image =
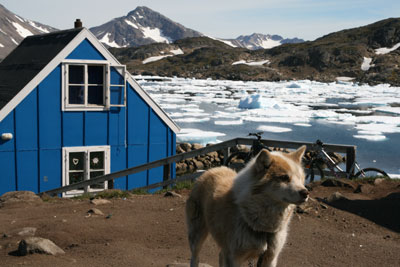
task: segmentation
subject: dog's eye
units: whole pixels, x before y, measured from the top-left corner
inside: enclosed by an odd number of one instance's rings
[[[290,177],[287,175],[281,175],[277,177],[279,180],[286,182],[290,180]]]

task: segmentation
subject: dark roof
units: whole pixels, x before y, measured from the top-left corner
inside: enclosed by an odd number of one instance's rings
[[[30,36],[24,39],[17,48],[14,49],[0,64],[0,110],[28,84],[53,58],[74,39],[83,28],[78,28],[69,30],[53,32],[48,34]]]

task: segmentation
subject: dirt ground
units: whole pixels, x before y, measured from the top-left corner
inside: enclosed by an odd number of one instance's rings
[[[190,256],[186,234],[184,215],[184,206],[189,190],[178,191],[181,196],[166,197],[162,194],[148,195],[133,195],[127,198],[112,198],[109,204],[97,205],[91,204],[90,200],[52,199],[48,201],[37,200],[33,202],[21,201],[13,203],[4,202],[0,208],[0,266],[145,266],[166,266],[173,263],[188,263]],[[383,180],[379,182],[341,182],[322,185],[319,181],[310,185],[312,199],[305,206],[298,208],[293,217],[287,242],[278,262],[279,266],[400,266],[400,181]],[[53,256],[41,254],[32,254],[25,256],[18,256],[16,252],[20,240],[25,238],[17,234],[25,227],[37,228],[35,236],[48,238],[64,250],[66,254]],[[201,262],[217,267],[218,248],[210,237],[201,251]],[[105,214],[88,216],[88,211],[95,207]],[[338,199],[326,199],[336,192],[340,192],[343,197]]]

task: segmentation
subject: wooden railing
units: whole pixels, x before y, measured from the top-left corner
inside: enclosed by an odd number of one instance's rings
[[[140,188],[144,189],[150,189],[168,185],[189,178],[182,178],[170,179],[170,172],[171,164],[190,158],[216,151],[223,151],[225,160],[228,157],[230,148],[239,145],[253,145],[254,139],[248,138],[236,138],[233,139],[188,152],[183,153],[172,156],[144,164],[94,178],[43,192],[50,195],[55,195],[79,188],[85,188],[88,186],[106,181],[112,180],[154,168],[164,166],[164,173],[163,182],[143,187]],[[356,146],[331,144],[324,144],[324,149],[328,152],[346,153],[346,172],[350,172],[355,161],[356,157]],[[292,149],[296,149],[303,145],[306,145],[308,150],[312,148],[313,143],[307,142],[285,141],[261,139],[262,143],[269,147],[275,147]]]

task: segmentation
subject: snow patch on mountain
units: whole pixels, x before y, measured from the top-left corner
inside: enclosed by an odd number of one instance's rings
[[[163,35],[161,30],[157,28],[143,27],[141,29],[145,38],[149,38],[161,43],[171,43],[171,39]]]
[[[400,43],[398,43],[391,48],[383,47],[384,48],[375,49],[375,53],[378,55],[386,54],[391,52],[399,48],[400,47]]]
[[[372,60],[372,58],[370,58],[364,57],[363,62],[361,66],[361,70],[366,71],[368,71],[370,68],[371,67],[375,66],[373,65],[375,64],[371,64]]]
[[[111,41],[111,33],[108,33],[104,34],[104,35],[102,39],[100,39],[100,43],[101,42],[111,47],[117,48],[121,48],[122,47],[115,42],[116,41]]]
[[[14,27],[15,27],[18,34],[22,36],[21,37],[25,38],[25,37],[33,35],[34,34],[19,24],[15,22],[11,22]]]
[[[134,23],[127,19],[123,20],[129,25],[136,29],[139,29],[139,27]],[[135,19],[135,17],[132,18]]]
[[[239,61],[233,62],[232,65],[245,64],[245,65],[254,66],[261,66],[265,64],[269,64],[270,62],[270,60],[254,61],[249,61],[241,60]]]

